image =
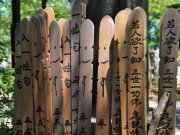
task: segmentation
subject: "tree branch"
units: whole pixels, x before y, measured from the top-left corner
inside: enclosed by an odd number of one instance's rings
[[[168,102],[171,95],[172,94],[168,92],[164,92],[163,96],[162,97],[159,102],[159,104],[154,113],[153,114],[152,120],[151,123],[149,130],[148,135],[155,135],[156,131],[158,128],[157,127],[159,123],[159,121],[163,112],[164,112],[164,110]]]

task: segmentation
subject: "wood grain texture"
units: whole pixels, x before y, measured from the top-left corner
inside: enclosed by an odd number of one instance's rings
[[[162,125],[163,127],[158,130],[158,135],[162,134],[163,135],[167,134],[168,135],[175,135],[176,115],[176,99],[177,81],[177,77],[176,79],[177,73],[177,60],[179,47],[179,43],[180,23],[180,18],[179,14],[177,10],[172,8],[167,10],[163,17],[162,22],[161,44],[160,55],[160,66],[161,72],[158,74],[160,75],[159,82],[159,89],[161,89],[161,90],[159,94],[159,99],[161,98],[163,93],[166,91],[172,94],[169,100],[165,110],[160,120],[159,124],[160,128]]]
[[[52,21],[49,31],[50,45],[50,58],[51,76],[52,96],[53,118],[52,125],[53,123],[53,134],[64,134],[64,127],[63,110],[63,103],[62,84],[62,66],[61,62],[62,56],[61,44],[60,33],[60,29],[58,24],[56,21]]]
[[[21,105],[22,101],[21,96],[22,98],[22,80],[23,82],[22,77],[22,61],[21,44],[20,27],[21,23],[16,27],[15,32],[15,92],[14,97],[15,101],[14,106],[14,130],[13,135],[20,134],[24,133],[23,132],[23,121],[22,117],[23,109]]]
[[[144,61],[143,63],[144,55],[144,41],[143,43],[144,37],[144,22],[143,15],[139,10],[135,9],[134,9],[129,16],[128,21],[126,32],[128,40],[127,39],[128,47],[128,134],[146,134],[145,131],[145,127],[144,122],[145,123],[144,108],[145,106],[143,94],[144,92]]]
[[[72,18],[71,23],[71,82],[72,106],[72,134],[77,135],[78,131],[78,106],[79,88],[79,65],[80,59],[79,61],[80,54],[79,56],[80,50],[80,29],[82,21],[81,18],[82,8],[81,1],[77,0],[73,0],[71,3],[71,14]]]
[[[34,124],[33,107],[33,97],[32,80],[32,69],[31,52],[30,36],[29,29],[29,20],[25,19],[22,20],[20,28],[21,30],[21,36],[22,54],[22,66],[23,72],[22,76],[23,80],[23,91],[22,101],[23,113],[22,113],[24,125],[23,128],[23,132],[26,133],[33,133],[34,131]]]
[[[81,48],[80,49],[80,60],[79,79],[79,94],[78,113],[78,134],[82,134],[91,135],[91,122],[92,104],[92,85],[93,71],[93,67],[92,63],[93,59],[93,54],[94,36],[94,26],[91,20],[85,19],[87,20],[83,20],[80,31],[81,34],[80,39]]]
[[[100,134],[108,135],[109,133],[109,121],[110,105],[109,107],[110,99],[109,101],[110,95],[109,97],[110,92],[107,88],[106,83],[108,80],[106,80],[107,73],[109,68],[109,49],[114,33],[114,23],[111,17],[107,16],[105,16],[101,21],[100,25],[99,44],[99,58],[98,77],[98,86],[97,90],[98,94],[97,95],[96,114],[96,133],[97,135]]]
[[[49,37],[47,32],[49,31],[49,28],[47,23],[48,15],[43,9],[41,10],[40,10],[38,15],[37,16],[39,19],[41,23],[41,39],[43,50],[42,55],[43,71],[43,81],[44,97],[45,110],[45,114],[46,126],[48,130],[48,134],[52,134],[52,127],[50,123],[52,122],[52,102],[49,102],[50,98],[51,100],[52,93],[50,89],[50,71],[49,67],[50,67],[49,63],[50,59],[49,61],[50,56],[48,48],[49,39],[48,39]]]
[[[33,68],[32,66],[33,84],[34,103],[34,107],[35,125],[35,135],[41,134],[45,134],[47,131],[48,130],[46,126],[45,113],[44,95],[43,82],[42,84],[43,79],[42,76],[43,68],[42,57],[42,53],[43,49],[41,39],[41,23],[37,16],[35,16],[31,18],[30,23],[30,32],[31,38],[32,56],[32,62]]]
[[[48,111],[47,112],[47,116],[49,117],[48,120],[49,118],[49,123],[52,123],[52,117],[53,113],[52,106],[52,89],[51,89],[52,87],[50,82],[50,78],[51,74],[49,67],[50,67],[50,45],[49,34],[49,30],[51,23],[51,22],[55,20],[55,15],[53,9],[51,7],[47,7],[43,10],[46,12],[47,16],[47,21],[46,19],[47,27],[47,53],[45,64],[47,70],[47,74],[48,80],[47,78],[48,88],[49,91],[47,96],[46,94],[46,106]],[[53,134],[53,129],[52,125],[54,124],[51,124],[49,125],[50,133]]]
[[[44,106],[45,117],[44,115],[45,119],[45,126],[46,126],[48,130],[47,130],[50,134],[50,123],[48,121],[50,120],[50,116],[47,115],[48,110],[49,112],[47,105],[46,107],[47,102],[46,99],[47,99],[49,94],[48,83],[49,83],[47,70],[46,63],[45,65],[47,54],[47,30],[46,21],[44,17],[42,15],[38,14],[37,16],[41,24],[41,42],[43,50],[42,53],[42,65],[43,63],[42,77],[43,93],[41,93],[42,103],[43,101],[45,108]]]
[[[72,105],[71,98],[71,80],[70,82],[71,76],[71,48],[70,31],[70,24],[71,22],[69,20],[65,22],[63,29],[62,40],[63,38],[62,47],[62,55],[63,59],[62,68],[62,75],[63,85],[62,83],[63,91],[63,102],[64,118],[65,134],[67,135],[71,135],[72,131],[71,128],[72,124],[71,115],[71,103]]]
[[[60,39],[62,39],[63,33],[64,28],[63,30],[63,28],[66,21],[64,18],[62,18],[58,20],[58,24],[60,28],[60,32],[61,30],[60,35]]]
[[[147,34],[148,33],[147,30],[147,16],[146,12],[143,8],[139,7],[134,8],[138,10],[139,10],[143,16],[144,22],[143,20],[144,24],[144,40],[143,38],[144,46],[144,55],[145,57],[143,58],[144,66],[144,88],[143,95],[144,99],[143,101],[145,106],[144,109],[145,109],[144,112],[145,114],[144,115],[146,119],[148,111],[147,112],[148,107],[147,106],[148,102],[147,104],[148,100],[148,91],[149,93],[147,81],[149,76],[148,75],[148,68],[147,59],[149,54],[146,52],[148,52],[147,48],[148,50]],[[145,134],[147,134],[147,126],[145,126]],[[147,125],[147,121],[145,118],[144,124],[145,125]]]
[[[127,48],[128,48],[127,41],[126,32],[126,28],[128,17],[131,12],[131,10],[130,9],[126,9],[121,11],[116,15],[115,20],[115,40],[119,41],[118,42],[118,46],[119,58],[120,59],[119,64],[120,87],[120,92],[121,90],[120,97],[120,103],[121,113],[121,127],[122,133],[123,135],[127,135],[127,70],[127,63],[128,59]],[[121,19],[122,18],[124,19]]]

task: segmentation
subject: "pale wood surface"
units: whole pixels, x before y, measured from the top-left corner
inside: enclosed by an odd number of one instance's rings
[[[46,107],[47,101],[46,101],[47,99],[49,94],[48,85],[49,81],[47,72],[47,68],[45,62],[46,62],[47,50],[47,27],[45,18],[42,16],[48,15],[44,12],[45,13],[44,15],[38,14],[37,16],[41,24],[41,42],[43,50],[42,53],[42,61],[41,59],[43,67],[41,68],[43,68],[42,73],[42,78],[43,92],[41,94],[41,99],[44,105],[44,111],[45,115],[44,113],[45,120],[45,122],[46,120],[45,125],[47,129],[48,133],[50,133],[50,122],[47,122],[50,120],[50,116],[47,115],[48,110],[49,112],[47,105]]]
[[[81,19],[82,8],[81,1],[79,0],[73,0],[71,3],[71,14],[72,18],[71,25],[71,82],[72,106],[72,134],[77,135],[78,125],[78,106],[79,88],[79,65],[80,59],[79,61],[80,45],[80,29],[82,20]]]
[[[63,28],[66,21],[64,18],[62,18],[58,20],[58,22],[60,29],[61,33],[60,31],[60,39],[62,39],[63,32]]]
[[[171,96],[161,119],[159,125],[164,127],[160,129],[158,131],[158,135],[162,134],[164,135],[168,133],[172,135],[175,135],[176,117],[176,97],[177,81],[177,77],[176,79],[177,73],[177,63],[176,59],[178,56],[179,44],[178,39],[179,41],[180,25],[180,18],[179,14],[177,10],[170,8],[172,9],[168,9],[164,15],[162,22],[162,33],[161,37],[162,43],[161,41],[160,65],[161,73],[160,71],[159,85],[159,89],[162,89],[159,94],[159,99],[161,98],[162,94],[166,91],[171,93]],[[163,126],[166,121],[167,125],[168,126]]]
[[[146,12],[143,8],[139,7],[134,8],[138,10],[139,10],[143,16],[144,22],[143,20],[144,24],[144,37],[143,41],[144,45],[144,55],[145,57],[143,58],[144,66],[144,89],[143,93],[144,101],[143,99],[144,103],[144,107],[145,105],[144,110],[145,108],[144,112],[145,118],[147,117],[147,112],[148,114],[147,107],[148,109],[147,105],[148,97],[147,97],[149,90],[148,91],[148,86],[147,81],[148,73],[147,68],[148,70],[147,65],[148,67],[147,63],[147,59],[148,57],[147,50],[148,46],[147,39],[147,16]],[[145,134],[147,134],[147,126],[143,127],[145,128]],[[145,119],[144,123],[142,124],[147,125],[147,119]]]
[[[114,33],[114,23],[111,17],[107,16],[105,16],[101,21],[100,25],[99,44],[99,58],[98,77],[98,85],[97,90],[98,94],[97,95],[96,114],[96,133],[97,135],[101,134],[108,135],[109,133],[109,108],[110,110],[109,101],[109,95],[110,93],[107,88],[106,83],[106,78],[109,67],[109,49]]]
[[[83,20],[80,31],[81,32],[80,41],[81,46],[80,51],[80,59],[79,80],[79,94],[78,113],[78,134],[82,134],[91,135],[91,122],[92,104],[92,85],[93,71],[93,67],[92,63],[93,59],[93,54],[94,36],[94,26],[91,20],[85,19],[87,20]]]
[[[20,98],[22,99],[21,104],[22,108],[23,106],[23,111],[22,115],[24,124],[23,127],[23,132],[26,133],[33,133],[34,129],[34,124],[33,126],[34,121],[33,112],[33,97],[32,80],[32,72],[31,53],[30,35],[29,30],[29,22],[27,19],[23,19],[20,26],[21,32],[21,37],[22,61],[22,66],[23,72],[22,76],[23,82],[22,88],[23,86],[23,92],[22,90],[23,96]]]
[[[50,58],[51,76],[52,96],[53,118],[52,125],[53,123],[53,133],[54,135],[59,134],[64,134],[64,127],[63,110],[63,101],[62,86],[62,82],[61,78],[62,76],[62,68],[61,59],[62,54],[61,47],[60,30],[58,23],[56,21],[52,21],[49,31],[50,45]]]
[[[50,99],[52,95],[51,96],[51,92],[49,88],[50,87],[49,85],[50,81],[49,66],[49,62],[47,57],[49,57],[49,52],[47,47],[48,41],[48,35],[47,31],[50,31],[47,29],[49,29],[47,25],[47,18],[48,16],[46,12],[42,9],[41,9],[38,14],[37,16],[39,20],[41,23],[41,39],[43,51],[42,52],[42,58],[43,70],[42,74],[43,80],[43,85],[44,93],[41,94],[44,95],[45,112],[46,127],[49,134],[53,133],[52,132],[51,121],[49,120],[52,120],[52,113],[50,113],[50,109],[52,109],[52,105],[51,107],[50,104],[49,99]]]
[[[125,135],[127,134],[127,70],[128,72],[127,67],[128,56],[127,51],[128,46],[127,43],[127,38],[125,32],[126,34],[126,28],[128,17],[131,12],[131,10],[130,9],[126,9],[121,11],[116,15],[115,20],[115,40],[118,40],[118,44],[119,60],[120,58],[119,64],[120,86],[121,93],[120,94],[120,99],[121,105],[120,103],[121,113],[121,124],[122,134]],[[121,19],[122,18],[124,19]]]
[[[145,105],[143,96],[144,92],[144,64],[143,60],[144,56],[144,41],[143,43],[144,37],[144,22],[143,15],[139,10],[135,9],[134,9],[129,16],[128,21],[126,32],[126,33],[128,37],[128,83],[128,128],[128,134],[131,134],[139,132],[141,134],[145,134],[145,126],[147,125],[143,125],[146,118],[145,119],[144,112],[145,108],[144,110]],[[134,121],[138,125],[133,125]]]
[[[42,76],[43,68],[42,57],[42,53],[43,47],[42,49],[41,34],[41,23],[37,17],[38,16],[35,16],[31,18],[30,23],[30,32],[31,38],[32,56],[32,63],[33,67],[32,71],[33,79],[33,85],[34,103],[34,107],[35,125],[35,134],[37,135],[41,133],[45,134],[47,131],[45,117],[45,107],[43,94],[44,94],[43,84],[42,81],[43,81]]]
[[[50,67],[50,48],[49,33],[49,29],[51,22],[55,20],[55,15],[53,9],[51,7],[47,7],[43,10],[46,12],[47,16],[47,21],[46,19],[47,27],[47,47],[46,45],[47,49],[47,54],[45,64],[47,71],[47,79],[48,77],[47,81],[49,93],[48,94],[46,97],[46,101],[47,111],[48,109],[47,113],[47,116],[49,116],[49,123],[53,123],[52,122],[52,117],[53,113],[52,106],[52,87],[50,82],[50,78],[51,74],[49,67]],[[51,134],[53,133],[53,129],[52,124],[49,125],[50,132]]]
[[[70,24],[71,22],[69,20],[65,22],[63,29],[62,40],[63,38],[62,47],[62,56],[63,60],[62,67],[62,77],[63,85],[62,83],[63,91],[63,101],[64,119],[65,133],[68,135],[70,135],[72,131],[71,128],[72,125],[71,116],[71,84],[70,78],[71,74],[71,48],[70,31]]]
[[[15,92],[14,97],[15,101],[14,106],[14,135],[19,134],[17,133],[22,133],[23,131],[23,121],[22,117],[23,109],[21,105],[22,101],[21,96],[22,98],[22,80],[23,82],[22,77],[22,60],[21,45],[22,47],[21,43],[20,28],[21,23],[16,27],[15,32]]]

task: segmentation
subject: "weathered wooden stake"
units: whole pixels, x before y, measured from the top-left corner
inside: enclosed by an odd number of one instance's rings
[[[143,63],[144,55],[144,41],[143,43],[144,37],[144,22],[143,15],[139,10],[135,9],[134,9],[129,16],[128,21],[126,32],[126,33],[128,37],[127,44],[128,42],[128,118],[128,134],[146,134],[145,131],[145,126],[147,125],[144,125],[145,121],[144,110],[145,105],[143,96],[144,92],[144,61]]]
[[[127,38],[125,32],[126,34],[126,28],[128,17],[131,12],[131,10],[130,9],[126,9],[121,11],[116,15],[115,20],[115,40],[119,41],[118,42],[118,46],[119,58],[120,59],[119,64],[119,71],[120,81],[119,79],[120,85],[120,101],[121,103],[119,107],[121,108],[121,127],[122,133],[123,135],[127,135],[127,90],[128,92],[127,87],[128,89],[127,84],[127,64],[128,58],[127,49],[128,47],[127,42]],[[122,18],[124,19],[121,19]]]
[[[80,30],[81,35],[80,38],[80,42],[81,46],[80,51],[80,59],[79,80],[79,93],[78,112],[78,134],[82,134],[91,135],[91,122],[92,104],[92,85],[93,71],[93,67],[92,63],[93,59],[93,54],[94,36],[94,26],[92,22],[90,20],[86,19],[87,20],[83,20]]]
[[[108,135],[110,130],[109,129],[110,124],[111,124],[109,120],[110,107],[109,104],[110,102],[109,98],[111,97],[109,95],[111,90],[107,89],[107,84],[105,83],[109,80],[106,80],[107,73],[109,68],[109,50],[112,38],[113,38],[114,32],[114,23],[111,17],[107,16],[106,16],[101,20],[100,27],[99,46],[99,58],[98,77],[98,86],[97,90],[98,94],[97,95],[96,114],[96,133],[97,135],[100,134]]]
[[[37,16],[35,16],[31,18],[30,23],[30,32],[31,38],[32,56],[32,68],[33,82],[34,106],[35,125],[35,135],[37,135],[41,133],[45,134],[47,131],[45,125],[46,125],[45,116],[45,111],[44,96],[44,92],[42,80],[43,65],[42,60],[42,50],[41,33],[41,23]]]
[[[66,21],[63,28],[63,32],[62,37],[63,35],[62,52],[63,61],[62,66],[62,74],[63,86],[63,98],[64,118],[65,134],[67,134],[67,135],[72,133],[72,123],[71,116],[72,118],[71,107],[72,104],[71,99],[72,101],[71,94],[71,83],[70,79],[71,75],[71,49],[70,32],[70,21]]]
[[[148,39],[147,34],[147,16],[146,12],[143,8],[139,7],[134,8],[138,10],[139,10],[143,16],[144,28],[144,36],[143,40],[144,50],[144,55],[145,57],[143,59],[144,65],[143,69],[144,67],[144,87],[143,94],[144,100],[143,98],[144,106],[144,117],[147,118],[148,108],[148,91],[149,93],[148,87],[149,83],[148,85],[149,82],[146,81],[150,80],[148,78],[148,69],[147,71],[148,67],[147,69],[148,64],[147,61],[148,55],[147,51],[148,47],[147,37]],[[145,134],[147,134],[147,119],[145,119],[143,125],[145,125]]]
[[[72,18],[71,25],[71,83],[72,101],[72,133],[73,135],[77,135],[78,131],[78,106],[79,88],[79,66],[80,60],[79,61],[80,54],[79,56],[80,50],[80,30],[82,19],[81,20],[82,14],[82,8],[81,1],[79,0],[73,0],[71,4],[71,14]]]
[[[63,109],[63,103],[62,84],[62,79],[61,81],[62,75],[62,66],[61,62],[62,58],[61,41],[60,36],[60,29],[58,24],[56,21],[52,21],[51,25],[50,26],[49,32],[50,48],[50,58],[51,76],[52,97],[53,101],[52,99],[53,121],[52,120],[53,128],[53,133],[54,135],[59,134],[64,134],[64,128]]]
[[[166,107],[166,108],[163,113],[159,123],[159,127],[160,127],[164,126],[158,130],[158,134],[169,135],[175,135],[176,117],[176,99],[177,81],[177,77],[176,79],[177,73],[177,63],[176,58],[178,57],[179,43],[180,23],[180,17],[178,11],[174,9],[168,9],[164,15],[163,15],[161,31],[161,43],[160,48],[161,46],[160,53],[160,69],[161,69],[159,73],[160,76],[159,81],[159,89],[161,90],[159,93],[159,99],[161,98],[163,93],[167,92],[171,93],[171,96]]]
[[[22,62],[21,43],[20,28],[20,24],[16,27],[15,32],[15,92],[14,97],[15,101],[14,110],[14,131],[13,135],[20,134],[18,133],[23,133],[23,122],[22,115],[21,115],[23,112],[22,108],[23,109],[21,105],[22,101],[21,96],[22,98],[22,80],[23,82],[22,77]]]

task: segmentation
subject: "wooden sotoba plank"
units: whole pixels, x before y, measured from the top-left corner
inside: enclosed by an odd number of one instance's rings
[[[97,92],[98,90],[96,109],[96,133],[97,135],[101,134],[108,135],[109,133],[109,93],[106,84],[106,78],[109,67],[109,49],[114,33],[114,23],[111,17],[107,16],[105,16],[101,21],[100,25],[99,44],[99,58],[98,77],[98,87]]]
[[[15,101],[14,114],[14,135],[18,134],[23,133],[23,121],[22,117],[23,109],[21,105],[22,103],[22,98],[21,100],[22,94],[22,90],[23,92],[22,85],[23,80],[22,77],[22,60],[21,45],[22,47],[21,43],[20,28],[21,23],[16,27],[15,32],[15,93],[14,97]]]
[[[143,38],[144,46],[144,55],[145,57],[143,58],[144,66],[144,74],[145,72],[144,77],[144,88],[143,95],[144,99],[143,101],[145,106],[144,109],[145,109],[144,112],[145,118],[147,117],[147,116],[148,110],[147,112],[148,106],[147,107],[148,101],[147,103],[148,99],[148,91],[149,93],[148,86],[150,84],[147,84],[147,80],[149,80],[148,77],[148,66],[147,68],[148,64],[147,61],[148,55],[147,48],[148,50],[147,37],[148,39],[147,34],[147,16],[146,12],[143,8],[139,7],[134,8],[138,10],[139,10],[143,16],[144,22],[143,20],[144,24],[144,40]],[[146,118],[144,122],[144,125],[147,125],[147,120]],[[147,126],[145,126],[145,134],[147,134]]]
[[[58,23],[61,31],[60,34],[60,38],[62,41],[63,32],[63,28],[66,21],[64,18],[62,18],[58,20]]]
[[[58,23],[55,21],[53,21],[50,26],[49,32],[50,44],[51,48],[50,49],[50,56],[51,78],[52,94],[53,102],[52,100],[53,114],[53,122],[52,120],[53,128],[53,134],[64,134],[64,127],[63,110],[63,102],[62,85],[62,79],[61,81],[62,73],[62,68],[61,59],[62,54],[61,47],[60,30]]]
[[[118,45],[119,45],[118,49],[120,61],[119,64],[119,68],[120,82],[120,86],[121,94],[120,92],[121,100],[121,106],[120,104],[121,112],[121,119],[122,127],[121,125],[122,133],[123,135],[127,135],[127,90],[128,92],[127,87],[128,89],[127,84],[127,63],[128,59],[127,48],[128,48],[127,41],[126,32],[126,28],[128,17],[131,12],[131,10],[130,9],[126,9],[121,11],[116,15],[115,22],[115,40],[118,40]]]
[[[63,28],[63,32],[62,36],[63,40],[62,45],[62,55],[63,59],[62,68],[62,75],[63,85],[62,83],[63,91],[63,102],[64,118],[65,134],[70,135],[72,132],[71,128],[72,124],[71,117],[71,103],[72,105],[71,98],[71,83],[70,79],[71,73],[71,48],[70,31],[70,21],[66,21]]]
[[[91,122],[92,104],[92,85],[93,71],[93,67],[92,63],[93,59],[93,54],[94,36],[94,26],[92,22],[88,19],[84,20],[83,21],[80,30],[81,35],[80,40],[81,47],[80,50],[80,60],[79,79],[79,94],[78,113],[78,134],[82,134],[91,135]]]
[[[47,7],[43,10],[46,12],[47,16],[47,22],[46,20],[47,26],[47,55],[45,63],[45,66],[47,70],[47,74],[48,78],[47,80],[49,93],[48,94],[47,96],[46,94],[46,100],[47,114],[49,121],[49,123],[52,123],[52,117],[53,113],[52,106],[52,89],[51,89],[52,87],[50,82],[50,78],[51,74],[49,67],[50,67],[50,48],[49,33],[49,29],[51,22],[55,20],[55,15],[53,9],[51,7]],[[49,125],[50,133],[53,134],[53,127],[52,127],[53,125],[51,124]]]
[[[49,96],[48,84],[47,80],[48,78],[46,64],[45,64],[47,53],[46,48],[47,50],[47,31],[46,22],[45,18],[41,15],[40,14],[38,15],[37,16],[41,24],[41,42],[43,50],[42,53],[42,62],[43,66],[42,75],[42,80],[43,90],[41,94],[41,103],[42,101],[44,108],[43,106],[44,112],[44,117],[46,122],[45,123],[46,128],[49,134],[50,134],[50,123],[46,121],[49,121],[50,117],[50,116],[47,115],[48,107],[46,106],[47,102],[46,104],[47,101],[46,101],[48,94]]]
[[[35,16],[31,18],[30,23],[30,32],[31,38],[32,56],[32,65],[33,85],[34,103],[34,107],[35,125],[35,135],[42,134],[44,134],[48,132],[47,130],[45,116],[45,109],[44,98],[43,93],[44,95],[43,82],[42,74],[43,70],[42,55],[42,53],[43,49],[41,39],[41,23],[37,17]]]
[[[62,18],[58,20],[58,24],[60,28],[60,35],[61,45],[61,49],[62,47],[63,39],[62,35],[63,37],[63,33],[64,25],[66,21],[66,20]],[[62,52],[61,55],[61,61],[63,61],[62,58]]]
[[[128,118],[128,134],[145,134],[145,129],[144,120],[145,122],[144,109],[145,105],[143,96],[144,86],[144,64],[143,60],[144,56],[144,41],[143,43],[144,37],[144,22],[143,15],[139,10],[135,9],[130,13],[128,20],[126,32],[128,47]],[[135,126],[134,123],[138,123]]]
[[[72,106],[72,134],[77,135],[78,125],[78,104],[79,86],[79,61],[80,41],[80,35],[81,19],[82,8],[81,1],[79,0],[73,0],[71,3],[71,14],[72,18],[71,25],[71,82]]]
[[[163,135],[167,134],[171,135],[175,135],[176,117],[176,99],[177,81],[177,77],[176,79],[177,73],[177,60],[179,47],[179,43],[180,23],[180,18],[179,14],[177,10],[172,8],[167,10],[163,17],[162,24],[161,42],[160,57],[160,69],[161,69],[159,81],[159,89],[161,90],[159,94],[159,99],[161,98],[164,92],[167,92],[172,93],[165,110],[160,120],[159,125],[160,126],[164,126],[158,130],[157,133],[159,135]]]
[[[48,18],[47,16],[47,23],[48,31],[47,29],[48,36],[49,38],[49,28],[53,20],[54,22],[55,18],[55,14],[52,8],[51,7],[47,7],[43,10],[47,13]],[[48,51],[50,50],[50,44],[47,45]],[[49,41],[48,40],[48,42],[49,42]]]
[[[24,18],[20,25],[21,33],[21,40],[22,58],[22,68],[23,90],[22,92],[23,96],[21,97],[22,101],[23,113],[21,114],[23,118],[23,124],[24,122],[23,129],[23,133],[33,133],[34,131],[34,126],[33,107],[33,97],[32,80],[32,70],[31,53],[30,35],[29,30],[29,20],[25,19]]]

